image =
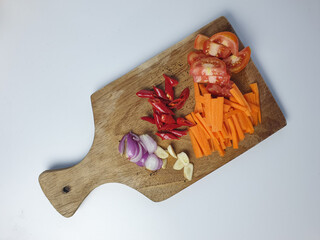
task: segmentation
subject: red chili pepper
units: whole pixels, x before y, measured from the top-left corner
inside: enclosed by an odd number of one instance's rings
[[[177,136],[171,133],[163,132],[157,132],[156,135],[158,136],[163,140],[178,139],[179,139]]]
[[[160,129],[162,127],[161,118],[160,120],[160,115],[156,112],[154,111],[153,115],[154,117],[155,123],[158,129]]]
[[[171,130],[181,127],[181,125],[177,124],[166,124],[164,125],[159,129],[163,131]]]
[[[155,86],[153,86],[153,88],[155,92],[156,96],[158,96],[160,98],[164,99],[168,99],[168,98],[165,93],[162,89],[158,88]]]
[[[161,114],[161,122],[168,124],[171,124],[176,123],[175,119],[171,116],[173,115],[164,114]]]
[[[154,92],[149,90],[141,90],[137,92],[136,95],[141,98],[154,98],[155,96]]]
[[[181,109],[184,105],[189,96],[190,92],[190,91],[188,87],[184,89],[181,94],[179,98],[180,100],[181,98],[181,102],[176,105],[176,109]]]
[[[173,87],[167,78],[166,80],[165,78],[165,89],[166,95],[168,98],[168,99],[172,101],[174,98],[174,92]]]
[[[181,137],[185,135],[187,135],[188,130],[170,130],[169,132],[177,136],[177,137]]]
[[[165,77],[165,82],[167,80],[170,84],[170,85],[174,87],[178,85],[179,82],[176,80],[172,78],[171,78],[168,76],[164,74],[163,75],[164,79]]]
[[[149,122],[153,124],[155,124],[155,119],[151,117],[147,116],[141,117],[142,120]]]
[[[176,99],[172,101],[168,104],[169,108],[176,108],[177,104],[178,106],[179,104],[182,100],[179,98],[177,99]]]
[[[173,115],[174,115],[173,111],[168,108],[164,103],[162,103],[160,99],[150,99],[148,100],[151,105],[156,109],[162,113]]]
[[[182,126],[194,126],[195,124],[190,121],[185,119],[186,118],[183,118],[179,117],[181,118],[177,118],[176,122],[178,122],[176,123]]]

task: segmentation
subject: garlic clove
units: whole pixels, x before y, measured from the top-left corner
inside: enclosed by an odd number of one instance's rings
[[[173,145],[169,145],[167,148],[167,149],[169,153],[172,157],[177,158],[177,156],[172,146]]]
[[[157,148],[154,154],[160,158],[162,159],[166,159],[170,156],[169,155],[164,149],[159,146],[157,146]]]
[[[190,181],[192,180],[193,170],[193,165],[192,163],[188,163],[184,168],[184,177]]]
[[[184,164],[184,166],[187,166],[189,163],[189,159],[188,155],[184,152],[180,152],[182,153],[177,154],[177,158],[178,160],[180,159]]]
[[[184,167],[184,163],[181,159],[177,159],[173,167],[174,170],[180,170]]]

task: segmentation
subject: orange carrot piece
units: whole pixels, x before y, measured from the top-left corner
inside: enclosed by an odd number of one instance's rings
[[[204,84],[199,84],[201,83],[198,84],[200,91],[200,92],[204,97],[204,94],[208,94],[209,93],[206,88]]]
[[[216,126],[218,131],[221,130],[222,130],[223,118],[223,114],[224,98],[222,97],[218,97],[217,100],[217,113],[215,114],[219,115],[217,117],[217,124]]]
[[[243,140],[245,137],[243,132],[240,126],[240,124],[238,120],[237,115],[232,115],[232,118],[237,132],[239,141]]]
[[[237,113],[237,116],[242,130],[246,132],[248,128],[248,125],[246,119],[245,120],[243,112],[239,111],[239,113]]]
[[[245,120],[247,124],[247,132],[251,134],[254,132],[254,129],[251,121],[248,116],[244,113],[243,112],[243,117]]]
[[[193,118],[197,124],[198,127],[202,129],[206,139],[210,139],[211,137],[210,133],[212,132],[204,126],[206,126],[206,125],[203,120],[203,119],[199,113],[194,113],[192,112],[191,114]],[[204,122],[201,122],[199,118],[202,118],[200,119]]]
[[[225,122],[223,122],[222,130],[221,131],[222,135],[225,139],[230,137],[230,136],[226,127]]]
[[[199,158],[203,156],[203,153],[200,146],[198,141],[196,139],[193,132],[192,131],[188,131],[189,133],[192,145],[196,158]]]
[[[185,116],[185,118],[194,124],[196,124],[196,123],[193,118],[191,114],[189,114]]]
[[[247,116],[251,116],[251,114],[247,108],[239,104],[233,102],[229,100],[226,99],[224,100],[225,104],[229,105],[246,113]]]
[[[189,129],[194,135],[196,139],[199,144],[200,148],[205,156],[207,156],[211,154],[211,152],[210,147],[208,142],[203,136],[204,133],[203,133],[198,125],[194,126],[189,128]]]
[[[260,124],[261,122],[261,115],[260,100],[259,91],[257,83],[252,83],[254,84],[250,84],[250,88],[251,88],[255,96],[255,104],[259,107],[258,118]]]
[[[233,84],[231,89],[230,90],[231,95],[235,97],[235,98],[239,104],[245,107],[249,110],[250,113],[251,111],[251,109],[249,105],[241,92],[235,84]]]
[[[238,149],[238,139],[237,134],[232,118],[228,118],[227,121],[229,123],[231,131],[232,139],[233,148],[236,149]]]
[[[218,102],[217,98],[213,98],[215,99],[211,99],[211,108],[212,114],[211,119],[212,117],[211,121],[212,131],[215,132],[218,130],[217,124],[218,120],[218,113],[217,115],[218,109]]]
[[[195,103],[195,107],[194,111],[197,112],[203,112],[202,109],[202,107],[200,99],[201,96],[199,88],[198,83],[194,82],[193,85],[194,83],[194,87]]]
[[[230,96],[229,99],[231,101],[237,103],[239,103],[234,96]]]
[[[226,104],[224,104],[223,107],[223,112],[228,112],[230,110],[231,106]]]
[[[221,131],[217,132],[217,133],[220,144],[222,148],[222,149],[226,149],[226,146],[224,142],[225,142],[225,140],[222,135]]]
[[[211,112],[210,105],[211,95],[210,93],[206,93],[205,95],[204,93],[204,111],[205,117],[206,117],[208,121],[207,122],[210,127],[211,125]]]

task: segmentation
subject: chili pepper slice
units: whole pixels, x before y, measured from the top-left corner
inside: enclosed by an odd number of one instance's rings
[[[155,124],[155,119],[151,117],[147,116],[144,116],[140,118],[143,120],[149,122],[153,124]]]
[[[158,88],[155,86],[153,86],[153,88],[155,92],[156,96],[160,97],[158,98],[168,99],[168,98],[165,93],[162,89]]]
[[[155,96],[154,92],[149,90],[141,90],[137,92],[136,95],[141,98],[154,98]]]
[[[182,126],[194,126],[195,124],[188,120],[184,118],[180,117],[181,118],[177,118],[176,122],[178,122],[176,123]]]
[[[172,101],[168,104],[169,108],[176,108],[177,104],[178,106],[179,104],[182,100],[179,98],[177,99],[176,99]]]
[[[173,87],[167,78],[166,80],[165,78],[165,88],[166,96],[167,96],[169,100],[173,100],[174,98],[174,91]]]
[[[187,135],[188,130],[170,130],[169,132],[177,136],[177,137],[181,137],[185,135]]]
[[[168,124],[171,124],[176,123],[175,119],[171,116],[173,115],[164,114],[161,114],[161,122]]]
[[[160,120],[160,116],[155,110],[153,114],[155,122],[155,123],[158,129],[160,129],[162,127],[161,118]]]
[[[171,130],[181,127],[181,125],[177,124],[166,124],[164,125],[159,129],[163,131]]]
[[[171,78],[168,76],[164,74],[163,75],[164,79],[165,77],[165,82],[167,80],[170,84],[170,85],[174,87],[178,85],[179,82],[176,80],[172,78]]]
[[[189,96],[190,92],[189,88],[188,87],[184,89],[180,95],[179,99],[181,99],[181,102],[176,105],[176,109],[181,109],[184,105]]]
[[[160,99],[150,99],[148,100],[151,105],[156,109],[162,113],[173,115],[174,115],[174,112],[170,109],[163,103],[162,103]]]
[[[158,136],[163,140],[178,139],[179,139],[177,136],[171,133],[163,132],[157,132],[156,135]]]

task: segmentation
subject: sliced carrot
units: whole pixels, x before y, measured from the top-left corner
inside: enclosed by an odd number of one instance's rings
[[[211,154],[211,152],[210,147],[208,142],[203,136],[203,134],[200,128],[199,128],[198,125],[191,127],[189,128],[192,133],[195,137],[197,141],[199,144],[200,148],[205,156],[207,156]]]
[[[235,98],[239,104],[245,107],[249,110],[250,113],[251,111],[251,109],[249,105],[243,95],[235,84],[233,84],[231,89],[230,90],[231,95],[235,97]]]
[[[193,132],[191,131],[189,131],[189,133],[192,145],[196,158],[199,158],[203,156],[203,153],[200,147],[199,143],[196,139]]]
[[[207,119],[207,122],[210,127],[211,125],[211,110],[210,108],[211,104],[210,102],[211,98],[211,94],[209,93],[205,93],[204,96],[204,112],[206,114],[204,114]]]
[[[218,131],[222,130],[223,118],[223,114],[224,98],[222,97],[218,97],[217,100],[217,123],[216,128]]]
[[[230,136],[226,127],[225,122],[223,122],[223,124],[221,132],[223,136],[225,139],[230,137]]]
[[[191,114],[193,118],[197,124],[198,127],[202,129],[206,139],[210,139],[211,137],[210,133],[212,132],[204,126],[206,126],[205,122],[204,124],[200,121],[199,116],[203,122],[204,122],[200,114],[198,113],[194,113],[192,112]]]
[[[193,118],[191,114],[189,114],[185,116],[185,118],[194,124],[196,124],[196,123]]]
[[[239,111],[239,113],[237,113],[237,116],[242,130],[246,132],[247,128],[248,130],[248,125],[246,119],[244,117],[243,112]]]
[[[245,137],[243,132],[240,126],[240,124],[238,120],[237,115],[232,115],[232,118],[237,132],[239,141],[243,140]]]
[[[200,92],[202,95],[207,94],[209,93],[206,88],[204,84],[198,84],[200,91]]]
[[[247,108],[239,104],[233,102],[229,100],[226,99],[224,100],[225,104],[229,105],[246,113],[247,116],[251,116],[251,114]]]
[[[227,121],[229,123],[231,131],[232,139],[233,148],[236,149],[238,149],[238,139],[237,134],[234,123],[233,122],[232,118],[228,118]]]
[[[260,98],[259,91],[257,83],[252,83],[254,84],[250,84],[250,88],[251,88],[255,96],[256,101],[255,102],[259,108],[258,117],[259,123],[261,123],[261,115],[260,102]]]
[[[221,131],[217,132],[217,133],[220,144],[222,148],[222,149],[226,149],[226,146],[224,142],[225,142],[225,140],[223,136],[222,135]]]
[[[243,112],[243,117],[245,120],[247,124],[247,132],[251,134],[254,132],[254,129],[251,121],[248,116],[244,113]]]
[[[231,101],[237,103],[239,103],[234,96],[230,96],[229,99]]]
[[[226,104],[223,105],[223,110],[224,112],[228,112],[230,110],[231,106]]]

